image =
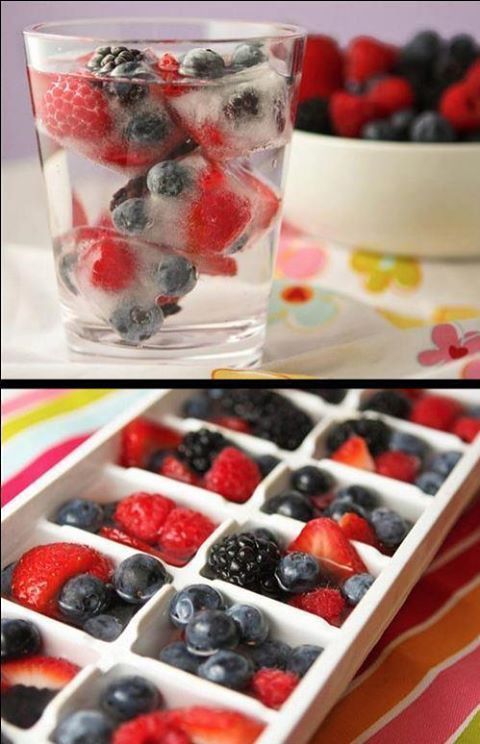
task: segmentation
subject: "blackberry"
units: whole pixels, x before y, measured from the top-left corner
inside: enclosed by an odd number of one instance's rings
[[[338,404],[342,402],[346,395],[347,391],[346,389],[334,388],[321,389],[319,388],[300,388],[304,391],[318,396],[322,398],[325,402],[332,404]]]
[[[343,422],[333,427],[327,435],[326,442],[327,453],[330,454],[334,452],[346,441],[353,436],[359,436],[365,439],[369,450],[374,457],[388,448],[390,436],[390,428],[382,421],[375,419],[360,418],[362,419],[351,419]]]
[[[278,593],[278,587],[275,577],[276,568],[281,556],[279,548],[275,542],[259,537],[252,532],[245,532],[228,536],[212,547],[208,560],[209,567],[215,577],[256,592],[272,595]]]
[[[128,62],[140,62],[144,57],[143,53],[139,50],[135,49],[129,49],[123,46],[114,47],[106,46],[96,49],[92,57],[87,64],[87,68],[93,72],[100,75],[110,74],[115,68]]]
[[[2,718],[14,725],[23,729],[27,729],[31,727],[38,721],[47,705],[54,697],[57,691],[52,689],[42,688],[20,684],[16,684],[9,688],[2,695]]]
[[[132,49],[123,46],[113,47],[99,47],[87,64],[87,69],[99,77],[144,77],[147,71],[141,64],[144,59],[144,55],[140,50]],[[146,85],[120,81],[102,83],[102,87],[108,96],[116,98],[124,105],[132,104],[144,98],[149,93]]]
[[[362,403],[360,407],[363,410],[372,410],[398,418],[407,419],[409,416],[411,408],[411,403],[407,397],[401,393],[393,390],[382,390],[375,393]]]
[[[273,442],[283,449],[288,450],[294,450],[298,448],[312,428],[313,424],[311,418],[305,413],[294,406],[290,404],[287,406],[280,406],[275,412],[261,419],[254,428],[254,434],[258,436],[269,440]]]
[[[203,428],[198,431],[187,433],[178,447],[178,454],[180,458],[188,464],[191,469],[200,474],[204,474],[211,467],[213,460],[218,453],[228,445],[228,442],[222,434]]]

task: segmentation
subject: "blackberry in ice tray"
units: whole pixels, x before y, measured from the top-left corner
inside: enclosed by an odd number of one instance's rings
[[[229,582],[261,593],[272,594],[278,593],[278,585],[275,578],[275,572],[280,556],[279,546],[271,541],[261,538],[250,532],[245,532],[228,536],[222,542],[212,546],[208,560],[208,565],[214,576]]]

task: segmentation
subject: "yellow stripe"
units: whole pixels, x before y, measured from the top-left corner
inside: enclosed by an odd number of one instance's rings
[[[7,421],[2,428],[2,441],[5,442],[22,431],[31,426],[62,414],[71,412],[88,404],[100,399],[113,392],[113,389],[80,389],[66,394],[38,406]]]
[[[410,636],[393,648],[380,665],[359,686],[355,688],[335,706],[309,744],[349,744],[384,715],[419,684],[429,670],[458,652],[477,638],[480,630],[480,588],[478,584],[466,594],[460,597],[456,603],[432,625]]]

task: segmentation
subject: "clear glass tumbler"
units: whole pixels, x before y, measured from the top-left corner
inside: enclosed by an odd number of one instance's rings
[[[303,31],[294,26],[204,21],[122,19],[43,24],[25,30],[29,80],[41,160],[47,191],[49,215],[62,310],[70,350],[103,358],[111,357],[179,363],[210,362],[215,366],[254,366],[261,358],[284,182],[287,146],[291,138],[303,52]]]

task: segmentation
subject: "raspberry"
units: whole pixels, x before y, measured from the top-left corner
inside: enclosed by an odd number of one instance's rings
[[[476,90],[473,85],[465,82],[461,82],[450,86],[446,89],[441,98],[439,108],[441,113],[450,123],[456,131],[463,132],[474,131],[480,127],[480,89]]]
[[[231,430],[243,433],[250,433],[251,428],[248,422],[238,417],[230,416],[221,416],[213,419],[212,418],[212,422],[218,425]]]
[[[98,533],[100,536],[127,546],[134,548],[135,550],[144,552],[157,557],[163,557],[160,552],[146,543],[130,535],[116,527],[108,526],[102,526]]]
[[[452,399],[443,396],[433,395],[426,395],[415,403],[411,411],[410,420],[418,424],[445,431],[448,431],[453,424],[454,420],[463,413],[463,408],[460,403]]]
[[[343,62],[341,53],[337,43],[331,37],[320,35],[309,35],[306,42],[301,83],[300,87],[299,100],[303,101],[314,97],[327,97],[342,86],[343,68]]]
[[[192,485],[199,485],[200,481],[199,477],[188,468],[183,462],[173,455],[168,455],[163,461],[161,468],[161,474],[167,477]]]
[[[380,80],[368,91],[367,98],[378,106],[384,116],[392,114],[398,110],[410,108],[414,103],[414,94],[411,84],[405,79],[400,77],[392,76]]]
[[[467,443],[471,443],[480,432],[480,419],[466,416],[462,416],[456,419],[451,429],[451,432]]]
[[[205,190],[192,205],[188,218],[188,242],[191,250],[200,253],[219,253],[228,247],[233,245],[247,227],[251,219],[251,209],[249,201],[244,197],[222,188],[214,188]]]
[[[365,97],[354,95],[344,91],[337,91],[332,96],[330,100],[330,114],[334,131],[337,135],[347,137],[358,137],[364,125],[382,115],[377,104]]]
[[[392,69],[397,55],[397,50],[392,46],[381,42],[373,38],[365,36],[355,38],[351,41],[346,51],[346,78],[348,82],[361,83],[376,75],[388,72]]]
[[[416,456],[405,453],[401,451],[389,451],[381,454],[375,458],[375,471],[379,474],[405,482],[413,483],[418,473],[420,466],[420,461]]]
[[[251,687],[254,694],[263,704],[270,708],[279,709],[288,698],[299,682],[299,677],[294,673],[277,669],[262,668],[256,672],[251,681]]]
[[[137,266],[137,261],[133,251],[125,240],[111,235],[105,235],[103,230],[99,231],[103,233],[99,239],[91,243],[87,249],[82,255],[82,260],[91,265],[89,280],[92,285],[108,292],[117,292],[125,289],[134,282]]]
[[[162,552],[170,557],[169,563],[175,559],[177,565],[184,565],[194,554],[215,528],[215,524],[202,514],[187,508],[177,507],[170,512],[159,534],[159,546]]]
[[[234,447],[227,447],[221,451],[214,461],[212,466],[205,476],[205,487],[212,491],[220,494],[230,501],[241,503],[249,498],[261,480],[261,475],[257,464],[245,454]]]
[[[65,75],[57,78],[46,92],[43,101],[41,113],[42,122],[51,136],[57,139],[74,138],[84,141],[94,141],[104,137],[111,130],[111,119],[107,103],[100,89],[94,87],[84,79],[75,76]]]
[[[139,492],[131,495],[119,502],[115,511],[114,518],[128,534],[151,545],[157,541],[159,532],[163,526],[168,515],[175,505],[173,501],[161,495]]]
[[[331,624],[339,625],[345,606],[345,601],[339,590],[331,588],[320,588],[309,592],[295,596],[288,600],[288,604],[292,606],[306,611],[321,617]]]

